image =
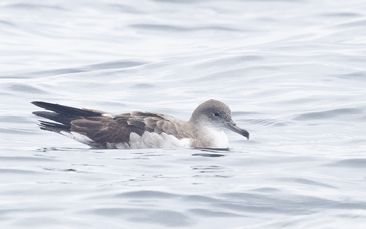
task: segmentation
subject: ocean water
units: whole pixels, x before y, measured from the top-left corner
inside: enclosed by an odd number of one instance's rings
[[[337,1],[299,0],[295,1],[277,0],[242,1],[160,0],[119,1],[115,0],[53,0],[47,1],[5,0],[0,2],[0,202],[0,228],[160,228],[258,229],[262,228],[315,229],[336,228],[366,228],[366,3],[361,0]],[[161,112],[187,120],[196,106],[209,99],[218,99],[231,107],[237,125],[249,131],[252,138],[248,141],[233,132],[227,132],[230,143],[230,151],[207,151],[183,149],[96,150],[57,134],[39,130],[36,117],[30,113],[38,109],[29,102],[36,100],[120,113],[136,110]]]

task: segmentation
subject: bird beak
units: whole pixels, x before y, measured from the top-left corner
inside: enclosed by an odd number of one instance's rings
[[[235,124],[233,120],[229,120],[231,121],[224,122],[224,125],[229,129],[247,138],[248,140],[249,138],[249,132],[236,126],[236,122]]]

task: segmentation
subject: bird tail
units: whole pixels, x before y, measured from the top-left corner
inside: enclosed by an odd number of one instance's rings
[[[45,109],[49,111],[37,111],[33,112],[36,116],[48,119],[55,122],[40,121],[39,125],[42,130],[46,130],[59,133],[63,131],[69,132],[71,127],[71,122],[76,119],[83,117],[102,116],[102,112],[93,110],[83,109],[76,108],[62,105],[44,102],[38,101],[33,101],[32,104]]]

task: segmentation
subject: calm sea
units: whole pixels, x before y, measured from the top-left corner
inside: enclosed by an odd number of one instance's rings
[[[129,1],[107,0],[51,0],[47,1],[3,0],[0,4],[0,228],[74,229],[197,228],[222,229],[260,229],[264,228],[307,229],[366,229],[366,1],[361,0],[335,1],[298,0],[294,1],[278,0],[228,0],[143,0]],[[249,141],[229,131],[230,152],[214,152],[186,149],[96,150],[62,136],[39,130],[36,117],[30,112],[38,109],[29,102],[37,100],[120,113],[138,110],[165,113],[187,120],[196,106],[209,99],[221,100],[230,106],[237,125],[252,133]]]

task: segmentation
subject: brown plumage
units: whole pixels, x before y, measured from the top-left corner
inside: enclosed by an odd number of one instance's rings
[[[169,121],[175,118],[166,115],[150,112],[134,112],[115,115],[100,111],[88,109],[80,109],[57,104],[36,101],[32,104],[54,112],[42,111],[36,111],[32,114],[57,122],[55,123],[44,121],[40,121],[40,128],[46,130],[59,133],[64,132],[75,132],[84,135],[94,141],[90,143],[90,145],[97,148],[109,148],[107,144],[111,145],[121,143],[121,142],[128,143],[130,139],[130,134],[135,133],[141,136],[145,131],[152,132],[159,134],[163,132],[173,135],[179,139],[189,136],[182,132],[178,133],[176,124]]]
[[[189,140],[188,146],[193,147],[215,148],[222,145],[217,143],[222,140],[216,136],[210,135],[209,130],[216,130],[218,127],[225,126],[244,136],[248,137],[249,135],[247,131],[237,128],[231,119],[231,110],[224,104],[215,100],[209,100],[198,107],[193,113],[192,117],[188,122],[177,119],[171,116],[152,112],[137,112],[125,113],[118,115],[96,110],[75,108],[62,105],[36,101],[31,103],[37,106],[50,111],[38,111],[32,112],[36,115],[53,121],[55,122],[44,121],[40,121],[40,128],[46,130],[62,134],[89,145],[96,148],[139,148],[162,147],[166,146],[165,142],[170,141],[172,136],[174,137],[173,143],[180,146],[179,140],[185,139]],[[219,111],[222,114],[219,120],[215,116]],[[142,141],[142,144],[137,144],[137,141]],[[221,136],[226,138],[226,134]],[[150,135],[146,133],[155,133]]]

